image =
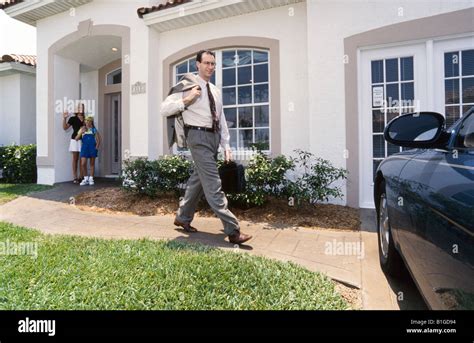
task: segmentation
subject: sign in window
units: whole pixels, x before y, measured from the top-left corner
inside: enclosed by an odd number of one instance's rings
[[[372,153],[374,174],[380,162],[386,157],[401,151],[399,147],[386,142],[383,137],[383,131],[386,125],[393,119],[402,114],[414,111],[415,109],[414,57],[411,56],[386,59],[380,59],[371,61],[372,130],[373,149]]]

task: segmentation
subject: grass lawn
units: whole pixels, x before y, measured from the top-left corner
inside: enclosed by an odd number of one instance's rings
[[[129,240],[110,240],[46,235],[36,231],[0,222],[0,310],[20,310],[99,309],[103,310],[170,309],[204,310],[209,309],[239,309],[278,310],[301,309],[320,310],[349,309],[348,305],[336,291],[332,281],[321,274],[311,272],[294,264],[281,262],[237,252],[226,252],[219,249],[173,241]],[[10,245],[14,242],[29,242],[37,245],[37,257],[14,255],[1,255],[8,241]]]
[[[29,193],[33,192],[46,190],[52,188],[52,186],[41,185],[35,184],[10,184],[0,183],[0,205],[9,201],[13,200],[19,196]]]

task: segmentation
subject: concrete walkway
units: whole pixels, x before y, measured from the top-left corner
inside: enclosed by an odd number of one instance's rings
[[[283,261],[292,261],[312,271],[323,272],[331,278],[362,290],[362,304],[364,309],[397,309],[401,307],[397,299],[397,295],[380,269],[378,261],[377,236],[373,229],[365,229],[371,223],[365,224],[362,216],[363,228],[361,232],[326,230],[316,230],[307,228],[277,229],[268,227],[263,223],[240,222],[242,231],[253,235],[253,238],[240,248],[228,242],[223,232],[221,222],[216,218],[196,217],[192,224],[199,229],[198,233],[188,234],[173,225],[173,215],[147,217],[123,214],[111,214],[82,211],[69,201],[72,189],[77,193],[80,188],[75,185],[60,185],[51,190],[19,198],[0,206],[0,220],[27,227],[38,229],[44,233],[74,235],[115,239],[137,239],[141,238],[175,240],[201,243],[228,250],[239,249],[252,254],[273,258]]]
[[[426,310],[427,308],[412,279],[407,271],[397,279],[389,278],[385,275],[380,267],[378,249],[378,237],[376,229],[376,219],[375,210],[360,209],[361,223],[361,241],[363,242],[365,251],[365,257],[362,261],[361,268],[361,280],[362,302],[363,309],[370,310]]]

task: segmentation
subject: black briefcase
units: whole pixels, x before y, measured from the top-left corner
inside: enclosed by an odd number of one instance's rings
[[[233,194],[240,193],[245,191],[245,169],[243,165],[235,163],[234,161],[232,161],[223,164],[219,169],[219,173],[221,180],[222,186],[222,190],[227,194]]]

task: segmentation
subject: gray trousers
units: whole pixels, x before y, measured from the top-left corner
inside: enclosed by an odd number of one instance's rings
[[[180,221],[185,223],[189,223],[193,220],[196,207],[203,193],[207,201],[214,212],[223,224],[225,234],[229,235],[241,230],[236,217],[228,208],[228,202],[224,193],[221,189],[221,182],[216,164],[218,149],[220,142],[220,133],[208,132],[200,130],[189,130],[187,133],[187,144],[193,158],[195,168],[187,183],[184,199],[180,203],[176,218]]]

